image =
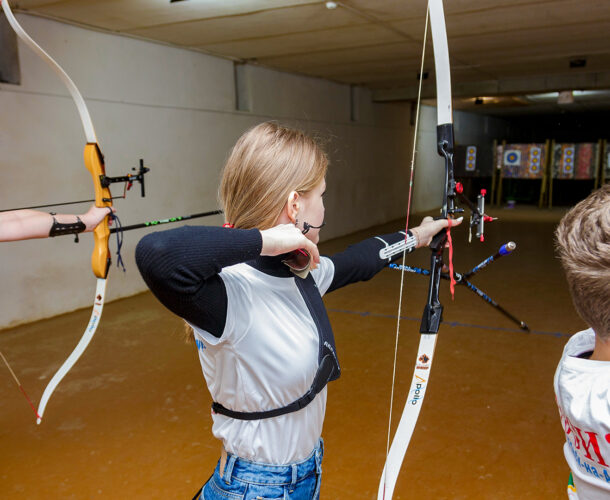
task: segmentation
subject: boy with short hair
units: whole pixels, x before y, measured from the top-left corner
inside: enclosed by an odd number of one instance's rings
[[[610,184],[606,184],[570,210],[562,219],[556,231],[556,245],[566,276],[575,308],[581,317],[591,327],[572,336],[566,345],[555,374],[554,387],[562,425],[566,436],[564,454],[570,468],[573,480],[568,487],[568,496],[572,499],[587,500],[610,499]]]

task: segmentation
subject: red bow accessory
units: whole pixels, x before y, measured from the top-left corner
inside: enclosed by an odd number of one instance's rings
[[[452,219],[447,219],[448,223],[447,233],[447,237],[449,248],[449,264],[450,286],[450,290],[453,301],[454,299],[455,287],[456,283],[453,267],[453,247],[451,235],[450,230],[452,226]]]

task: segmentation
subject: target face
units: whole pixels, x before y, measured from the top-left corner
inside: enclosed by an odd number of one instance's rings
[[[466,149],[466,171],[475,171],[476,167],[476,159],[477,147],[475,146],[468,146]]]
[[[565,176],[570,176],[573,174],[574,170],[575,150],[575,146],[568,146],[563,149],[562,164],[562,174]]]
[[[529,162],[529,172],[535,175],[539,173],[541,168],[541,159],[542,153],[541,148],[537,147],[533,147],[530,149]]]
[[[504,164],[507,166],[521,166],[521,151],[517,150],[507,150],[504,154]]]

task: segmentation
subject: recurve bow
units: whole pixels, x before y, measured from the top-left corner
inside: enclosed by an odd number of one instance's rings
[[[18,37],[56,72],[69,91],[77,108],[83,127],[86,139],[86,144],[84,150],[84,162],[92,177],[95,194],[95,206],[102,207],[112,208],[112,198],[105,173],[104,159],[99,146],[88,108],[79,90],[72,80],[59,64],[50,56],[28,35],[15,18],[7,0],[0,0],[2,6],[8,21]],[[104,303],[108,272],[111,261],[108,243],[110,235],[108,216],[94,229],[94,248],[91,259],[93,273],[97,279],[96,289],[91,317],[83,335],[74,350],[51,379],[46,387],[39,403],[37,423],[40,424],[47,404],[54,390],[83,353],[95,333],[100,321]]]

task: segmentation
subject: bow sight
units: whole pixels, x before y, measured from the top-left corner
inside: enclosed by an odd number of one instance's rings
[[[469,242],[472,242],[472,229],[476,228],[475,236],[482,242],[484,241],[484,222],[491,222],[498,219],[485,214],[485,201],[486,189],[481,189],[479,194],[477,197],[477,203],[475,204],[466,197],[463,193],[463,186],[460,182],[456,182],[456,191],[460,200],[469,206],[471,213],[469,224]]]
[[[145,197],[145,174],[149,172],[149,168],[145,167],[143,159],[140,159],[139,169],[137,170],[137,174],[127,174],[126,176],[116,177],[111,177],[104,175],[100,175],[100,182],[103,188],[109,187],[112,183],[125,182],[125,189],[122,197],[114,197],[117,198],[125,198],[126,191],[130,190],[134,181],[140,182],[141,192],[141,197]],[[103,201],[109,201],[115,198],[108,199],[104,198]],[[135,166],[131,171],[136,171]]]
[[[126,191],[130,190],[134,182],[139,182],[141,186],[141,196],[145,198],[145,190],[144,175],[150,171],[150,169],[146,167],[145,168],[143,159],[140,159],[140,165],[137,174],[127,174],[126,176],[118,177],[109,177],[104,175],[100,175],[100,180],[102,187],[108,187],[110,184],[118,182],[125,182],[125,189],[123,195],[119,196],[115,196],[108,198],[103,198],[103,202],[107,202],[116,199],[124,199],[126,196]],[[0,210],[2,212],[20,210],[44,208],[94,202],[96,199],[89,199],[85,200],[81,200],[38,205],[5,209]],[[135,166],[131,171],[136,171]]]

